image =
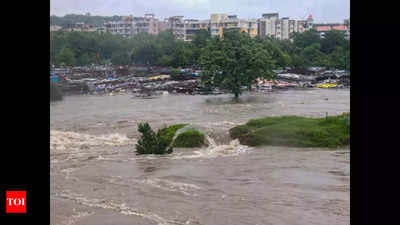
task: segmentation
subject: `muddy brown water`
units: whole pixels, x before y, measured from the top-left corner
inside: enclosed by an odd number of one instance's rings
[[[283,115],[297,115],[322,118],[326,114],[335,115],[350,111],[350,94],[348,89],[331,90],[319,89],[278,91],[264,96],[245,95],[240,102],[233,102],[230,95],[206,96],[162,96],[152,99],[136,99],[128,95],[106,96],[68,96],[62,101],[51,105],[50,153],[51,157],[51,224],[63,225],[116,224],[194,224],[198,225],[251,224],[293,225],[298,224],[349,224],[349,181],[349,149],[292,148],[267,146],[251,148],[229,139],[228,130],[235,125],[244,123],[253,118]],[[137,124],[142,121],[148,121],[154,129],[176,123],[189,123],[204,131],[214,144],[209,147],[192,149],[175,149],[173,154],[165,156],[135,156],[134,146],[138,137]]]

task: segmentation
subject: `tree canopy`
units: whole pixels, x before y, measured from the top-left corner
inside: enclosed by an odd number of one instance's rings
[[[156,35],[145,33],[139,33],[131,39],[126,39],[121,36],[108,33],[54,31],[50,33],[50,59],[52,64],[58,65],[63,63],[74,66],[79,65],[100,64],[108,62],[118,65],[127,65],[131,64],[176,67],[201,66],[201,55],[211,55],[210,51],[219,56],[214,51],[210,46],[218,47],[221,41],[223,48],[234,51],[240,47],[232,43],[243,42],[251,46],[258,46],[253,49],[262,49],[267,51],[273,62],[273,69],[293,67],[324,66],[340,69],[350,69],[350,48],[349,41],[345,39],[344,33],[340,31],[331,31],[325,32],[325,38],[321,38],[318,32],[312,30],[301,33],[293,33],[293,40],[278,40],[270,38],[249,38],[242,35],[232,34],[228,31],[224,31],[225,39],[232,39],[231,46],[223,41],[212,38],[208,30],[200,30],[194,37],[192,43],[175,39],[173,34],[167,30]],[[254,51],[253,54],[265,54]],[[246,53],[251,50],[241,49]],[[239,41],[233,41],[236,37]]]
[[[242,87],[244,86],[250,88],[252,84],[256,82],[256,79],[260,77],[269,78],[273,76],[272,70],[275,62],[272,58],[271,51],[251,37],[248,34],[235,31],[224,32],[223,40],[218,37],[208,42],[200,58],[200,65],[203,70],[202,79],[203,83],[209,86],[217,87],[230,90],[237,99],[242,92]]]

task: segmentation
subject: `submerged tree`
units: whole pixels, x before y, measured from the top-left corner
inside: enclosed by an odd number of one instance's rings
[[[207,86],[216,87],[229,90],[233,93],[237,100],[242,92],[242,87],[246,87],[250,89],[252,84],[256,83],[257,78],[270,78],[274,75],[272,71],[274,64],[269,50],[265,48],[262,44],[258,42],[247,34],[233,30],[224,32],[223,40],[218,37],[208,42],[200,58],[200,64],[203,70],[201,78],[203,83]]]
[[[138,131],[142,134],[142,137],[141,137],[136,145],[136,154],[161,154],[172,153],[173,149],[168,144],[161,136],[160,131],[157,132],[157,134],[153,131],[149,124],[147,122],[145,123],[139,123],[138,127]]]

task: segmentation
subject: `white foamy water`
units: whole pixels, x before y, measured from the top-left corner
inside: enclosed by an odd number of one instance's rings
[[[236,156],[247,152],[252,148],[247,146],[241,145],[237,139],[236,140],[232,140],[229,144],[225,145],[224,144],[220,145],[217,145],[214,140],[207,136],[206,136],[209,143],[209,145],[207,148],[203,148],[197,151],[193,151],[189,154],[178,154],[172,157],[172,159],[182,159],[203,158],[213,158],[227,156]]]
[[[122,135],[117,133],[113,134],[101,135],[93,135],[81,133],[72,132],[68,131],[64,131],[50,130],[50,149],[57,152],[68,151],[72,151],[76,150],[85,149],[94,146],[124,146],[133,144],[137,143],[135,139],[129,139],[126,135]]]
[[[179,192],[184,194],[185,195],[193,195],[195,196],[196,194],[189,193],[197,190],[201,190],[202,188],[193,184],[183,183],[179,182],[175,182],[163,179],[153,178],[155,179],[150,179],[140,180],[139,183],[141,183],[149,185],[166,191]]]

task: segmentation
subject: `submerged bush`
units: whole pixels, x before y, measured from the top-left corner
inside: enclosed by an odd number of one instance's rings
[[[333,116],[325,118],[309,118],[294,116],[270,117],[252,120],[244,125],[236,126],[230,130],[230,134],[233,139],[238,138],[241,144],[252,146],[265,145],[287,146],[298,147],[330,147],[330,148],[348,145],[350,142],[350,113],[345,113],[338,116]]]
[[[139,123],[138,128],[138,130],[142,135],[137,144],[136,145],[136,154],[168,154],[173,152],[173,148],[168,146],[170,145],[161,137],[161,133],[159,129],[157,133],[157,134],[153,131],[149,124],[147,122],[145,123]]]
[[[204,134],[194,129],[189,129],[178,135],[174,142],[174,147],[200,147],[204,145],[205,143],[205,138]]]
[[[180,129],[184,128],[187,124],[175,124],[160,130],[160,137],[170,146],[171,142],[173,147],[200,147],[204,145],[205,145],[205,135],[193,128],[191,128],[181,133],[174,139],[176,132]],[[174,142],[173,144],[172,142],[173,140]]]
[[[50,101],[61,101],[63,98],[62,92],[59,86],[56,86],[58,85],[51,81],[50,82]]]
[[[160,136],[168,145],[172,142],[175,135],[177,131],[178,130],[186,126],[188,124],[176,124],[165,128],[163,128],[159,130]]]

